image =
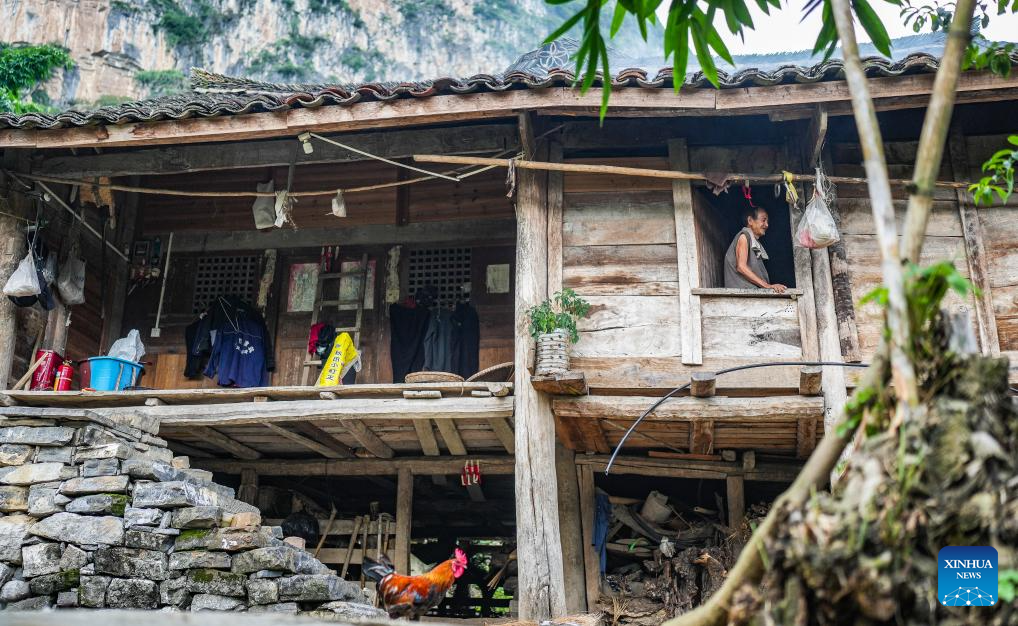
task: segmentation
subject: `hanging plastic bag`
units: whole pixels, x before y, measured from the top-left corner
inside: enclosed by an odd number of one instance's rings
[[[275,224],[276,215],[275,206],[275,198],[267,196],[260,196],[255,199],[252,207],[256,229],[261,229],[272,228]],[[259,183],[255,185],[258,192],[274,192],[274,181],[270,180],[264,183]]]
[[[52,285],[57,277],[57,265],[56,256],[50,252],[46,257],[45,261],[41,268],[42,274],[45,281],[46,285]]]
[[[140,338],[140,334],[138,330],[132,329],[126,337],[116,340],[111,347],[107,356],[118,358],[132,362],[138,362],[145,353],[145,348]]]
[[[75,254],[70,254],[59,270],[56,286],[62,300],[67,305],[78,305],[85,303],[85,296],[84,292],[86,272],[85,261]]]
[[[833,197],[830,191],[830,185],[819,167],[816,172],[816,182],[813,195],[796,230],[795,240],[797,245],[811,249],[819,249],[828,247],[839,241],[840,237],[836,223],[829,209],[828,199]]]
[[[41,293],[41,287],[39,276],[31,250],[22,260],[5,285],[3,292],[5,295],[17,297],[34,296]]]

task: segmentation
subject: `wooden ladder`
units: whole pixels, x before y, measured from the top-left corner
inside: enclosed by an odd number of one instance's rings
[[[327,307],[336,307],[337,312],[344,312],[341,306],[356,304],[355,320],[353,325],[344,327],[336,326],[335,331],[336,335],[346,332],[351,334],[355,348],[359,349],[361,330],[369,269],[368,264],[368,256],[366,252],[361,256],[360,269],[344,272],[319,272],[312,314],[311,327],[320,321],[323,310]],[[341,283],[342,278],[360,277],[357,293],[354,299],[340,300],[340,294],[341,285],[337,283],[337,299],[331,300],[323,300],[324,285],[326,281],[333,280]],[[303,364],[302,385],[308,386],[313,368],[322,366],[322,360],[316,359],[311,359],[310,354]],[[342,269],[342,261],[337,260]]]

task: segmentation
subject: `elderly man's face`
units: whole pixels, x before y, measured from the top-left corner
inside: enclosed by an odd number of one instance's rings
[[[769,227],[767,211],[762,210],[758,210],[754,217],[750,217],[747,221],[747,225],[753,233],[755,237],[760,238],[765,234]]]

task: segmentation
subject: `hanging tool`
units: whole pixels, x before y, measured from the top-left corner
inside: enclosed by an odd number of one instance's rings
[[[354,549],[359,533],[363,518],[359,516],[354,519],[354,526],[350,538],[345,556],[343,560],[343,564],[340,577],[345,579],[353,553]]]
[[[331,511],[324,533],[321,534],[320,538],[313,554],[314,557],[317,558],[324,544],[327,537],[331,531],[334,521],[336,517],[337,511],[333,503],[331,506]]]

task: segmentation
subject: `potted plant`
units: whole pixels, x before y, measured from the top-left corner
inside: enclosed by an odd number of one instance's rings
[[[571,289],[565,289],[528,310],[530,332],[536,343],[536,354],[535,375],[561,374],[569,370],[568,344],[577,342],[579,338],[576,322],[589,314],[590,304],[579,296]]]

